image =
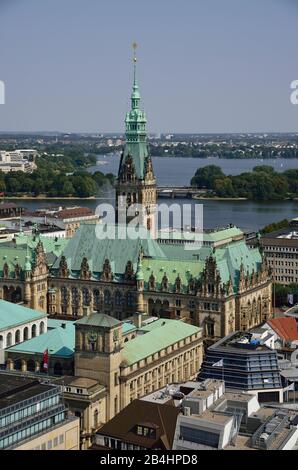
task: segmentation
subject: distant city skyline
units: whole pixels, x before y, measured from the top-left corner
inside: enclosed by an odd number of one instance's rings
[[[0,131],[87,133],[124,133],[124,118],[129,105],[133,74],[132,59],[132,42],[137,41],[138,73],[141,96],[141,105],[148,115],[148,133],[249,133],[298,132],[298,106],[290,103],[291,82],[298,79],[297,55],[298,31],[297,27],[298,5],[294,0],[250,0],[211,0],[207,2],[200,0],[171,0],[144,2],[135,0],[100,2],[93,0],[54,0],[50,2],[2,0],[0,4],[0,40],[3,47],[0,56],[0,79],[5,85],[5,104],[0,104]]]

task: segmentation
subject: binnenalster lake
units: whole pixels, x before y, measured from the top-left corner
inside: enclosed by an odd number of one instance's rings
[[[169,199],[163,198],[158,202],[170,204],[174,203],[195,205],[203,203],[204,211],[204,228],[223,227],[231,222],[246,231],[252,231],[257,230],[270,223],[286,218],[298,217],[298,201],[281,201],[269,202],[210,200],[205,200]],[[190,180],[197,168],[212,164],[220,166],[225,173],[233,175],[252,170],[255,165],[270,165],[280,172],[293,168],[298,168],[298,159],[253,160],[255,159],[238,160],[211,158],[206,159],[188,158],[154,157],[153,162],[156,177],[159,186],[186,186],[190,184]],[[114,203],[114,191],[104,189],[97,200],[78,200],[72,199],[60,201],[60,204],[69,206],[80,205],[95,208],[102,202]],[[90,172],[98,171],[117,174],[119,162],[119,155],[98,156],[97,165],[89,168]],[[59,204],[58,200],[21,200],[15,202],[33,210],[38,207]]]

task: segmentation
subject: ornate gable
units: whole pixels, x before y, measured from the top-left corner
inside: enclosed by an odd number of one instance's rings
[[[59,269],[58,276],[61,278],[67,278],[69,275],[69,271],[66,259],[64,255],[61,258],[59,265]]]
[[[88,261],[86,257],[84,257],[81,264],[80,273],[80,278],[85,280],[89,280],[91,277],[91,273],[89,267]]]
[[[103,271],[101,276],[101,280],[109,282],[110,281],[112,281],[114,276],[113,275],[111,268],[110,261],[107,259],[106,259],[103,266]]]
[[[129,260],[128,259],[125,270],[124,277],[126,281],[130,281],[133,280],[134,275],[134,271],[132,262]]]
[[[9,276],[9,267],[7,262],[5,262],[3,268],[3,278],[8,278]]]
[[[151,274],[149,278],[149,283],[148,288],[149,286],[149,291],[155,291],[156,287],[155,281],[155,277],[152,271]]]
[[[165,292],[166,291],[168,291],[168,278],[166,274],[167,273],[165,273],[162,279],[161,286],[161,290]]]
[[[15,279],[19,279],[20,278],[21,270],[20,266],[18,263],[15,265],[14,274]]]
[[[181,280],[179,273],[175,281],[175,292],[177,293],[181,293],[181,283],[182,285]]]

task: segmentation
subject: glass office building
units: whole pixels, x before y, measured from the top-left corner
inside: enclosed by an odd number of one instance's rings
[[[37,380],[20,376],[9,375],[10,374],[0,373],[0,449],[12,449],[27,439],[32,439],[42,433],[63,423],[67,418],[67,410],[61,399],[60,387],[55,385],[41,383]]]
[[[236,332],[231,334],[220,340],[208,348],[198,377],[199,380],[204,380],[208,378],[224,380],[226,388],[229,388],[244,391],[268,391],[273,392],[266,395],[259,396],[260,399],[278,401],[278,393],[274,394],[274,389],[282,389],[281,377],[279,369],[276,351],[250,338],[253,336],[249,333]]]

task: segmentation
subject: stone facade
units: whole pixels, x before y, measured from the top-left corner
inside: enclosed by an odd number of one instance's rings
[[[202,362],[203,348],[201,329],[172,320],[164,321],[164,325],[160,323],[150,331],[140,329],[136,337],[129,339],[123,332],[121,322],[105,315],[95,313],[76,321],[75,375],[94,380],[100,378],[100,383],[106,388],[106,415],[100,417],[105,423],[133,400],[161,388],[169,383],[189,380],[195,378]],[[156,341],[156,335],[161,335],[172,337],[158,348],[151,345]],[[179,323],[180,330],[177,335],[176,324]],[[138,347],[134,347],[137,340]]]

